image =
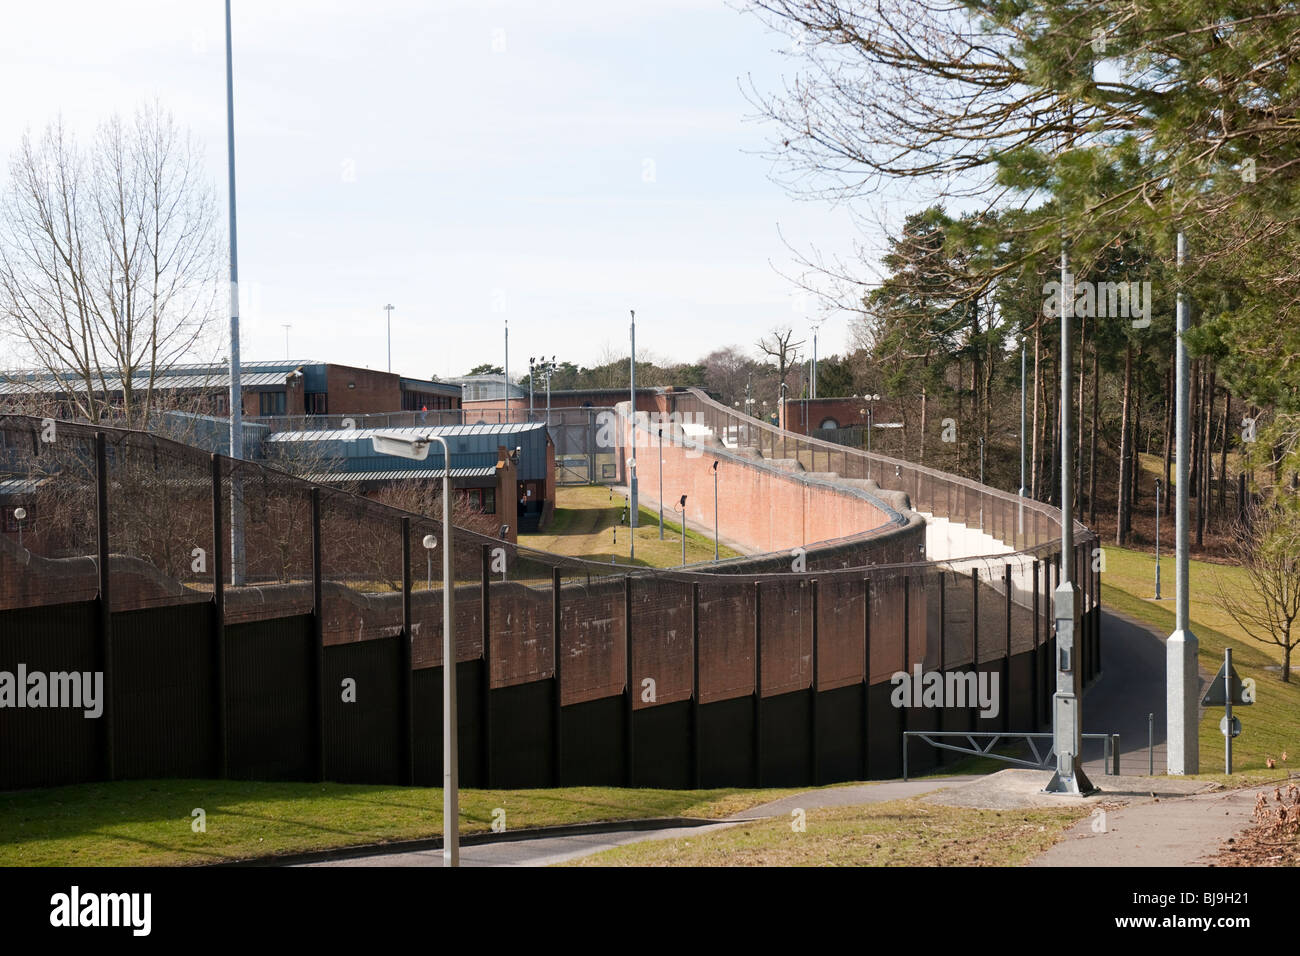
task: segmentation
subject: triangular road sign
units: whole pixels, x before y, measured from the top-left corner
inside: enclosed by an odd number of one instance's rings
[[[1221,667],[1207,689],[1202,701],[1202,706],[1213,707],[1225,707],[1225,670],[1228,666],[1226,661]],[[1244,699],[1242,682],[1233,667],[1229,678],[1231,686],[1233,707],[1250,705],[1254,701]]]

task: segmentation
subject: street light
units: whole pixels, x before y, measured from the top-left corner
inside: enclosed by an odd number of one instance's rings
[[[718,461],[714,460],[712,467],[714,481],[715,501],[715,548],[714,561],[719,561],[718,500]],[[686,529],[683,524],[683,531]]]
[[[383,307],[387,314],[387,337],[388,359],[388,371],[390,374],[392,370],[391,363],[391,313],[395,308],[392,304],[388,304]]]
[[[455,641],[454,636],[454,598],[453,539],[450,452],[447,441],[440,435],[415,436],[378,432],[371,438],[375,454],[385,454],[421,461],[427,459],[430,442],[439,442],[444,452],[443,487],[443,734],[443,816],[444,838],[443,858],[444,866],[459,867],[458,727]],[[431,555],[430,541],[434,536],[426,535],[424,545]]]
[[[534,386],[535,364],[535,357],[529,357],[529,421],[533,421],[534,409]]]
[[[686,509],[687,495],[683,494],[680,499],[680,510],[682,514],[681,539],[682,539],[682,566],[686,565],[686,534],[687,530],[686,515]]]
[[[26,510],[22,507],[18,507],[14,509],[14,516],[18,524],[18,545],[21,550],[22,547],[22,523],[27,516]]]
[[[437,538],[432,534],[426,534],[422,540],[422,544],[426,550],[427,556],[427,571],[428,575],[427,586],[427,590],[432,590],[432,553],[437,545]]]
[[[663,455],[663,430],[662,425],[658,428],[659,457],[658,464],[659,494],[658,492],[659,506],[659,537],[662,541],[664,537],[664,513],[663,490],[663,476],[662,472],[664,460]]]

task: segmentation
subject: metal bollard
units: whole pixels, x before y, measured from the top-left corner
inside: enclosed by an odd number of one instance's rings
[[[1153,749],[1154,731],[1153,727],[1154,723],[1153,717],[1153,713],[1148,713],[1148,745],[1149,767],[1148,772],[1149,776],[1154,776],[1154,756]]]

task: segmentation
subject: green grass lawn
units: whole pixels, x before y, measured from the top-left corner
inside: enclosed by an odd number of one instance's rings
[[[1234,668],[1242,678],[1253,677],[1257,685],[1257,703],[1233,711],[1242,720],[1243,732],[1233,743],[1234,783],[1237,771],[1262,771],[1264,780],[1283,775],[1289,769],[1300,769],[1300,674],[1286,684],[1280,680],[1281,647],[1255,641],[1244,633],[1222,606],[1214,583],[1221,580],[1228,591],[1240,595],[1250,594],[1247,575],[1242,569],[1193,560],[1189,562],[1189,616],[1192,630],[1199,642],[1200,669],[1213,676],[1222,664],[1225,647],[1232,647]],[[1162,601],[1153,600],[1154,556],[1107,545],[1105,569],[1102,574],[1102,604],[1153,626],[1159,633],[1168,634],[1174,629],[1174,557],[1161,557]],[[1208,708],[1199,728],[1201,769],[1209,776],[1222,778],[1224,740],[1217,725],[1223,714],[1222,708]],[[1264,758],[1273,757],[1279,766],[1270,776]],[[1283,750],[1290,759],[1284,764],[1281,760]]]
[[[860,806],[807,810],[802,831],[796,831],[793,817],[783,816],[670,840],[653,840],[619,847],[564,864],[576,866],[1002,866],[1020,865],[1057,842],[1070,825],[1089,814],[1089,807],[1003,811],[945,807],[913,798]]]
[[[114,782],[0,794],[0,866],[113,865],[162,865],[197,864],[355,845],[434,837],[442,835],[441,789],[334,784],[188,780]],[[688,791],[584,787],[547,790],[496,791],[462,790],[460,831],[464,834],[490,831],[496,809],[504,810],[506,830],[600,821],[680,816],[716,819],[798,791],[726,789]],[[206,832],[194,832],[192,811],[199,807],[206,813]]]
[[[631,528],[622,520],[628,504],[625,496],[604,486],[564,486],[557,489],[557,503],[553,520],[544,533],[519,535],[520,546],[606,563],[630,564]],[[681,523],[672,521],[672,510],[665,509],[664,538],[660,540],[658,512],[641,507],[636,535],[635,566],[674,567],[682,564]],[[714,553],[712,529],[696,529],[688,526],[686,540],[686,564],[713,560]],[[720,544],[719,558],[737,557],[739,552]]]

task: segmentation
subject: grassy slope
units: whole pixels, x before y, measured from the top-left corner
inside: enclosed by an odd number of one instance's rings
[[[441,836],[441,789],[328,784],[189,780],[163,780],[81,785],[0,795],[0,865],[167,865],[202,863],[361,844]],[[599,821],[671,816],[722,817],[796,791],[723,789],[700,791],[636,790],[591,787],[519,791],[461,790],[461,833],[490,831],[495,808],[504,809],[507,829]],[[206,812],[206,833],[193,832],[191,813],[197,807]]]
[[[630,555],[630,528],[620,521],[627,506],[626,498],[604,486],[566,486],[557,489],[557,504],[554,520],[544,533],[520,536],[519,543],[523,546],[608,563],[612,556],[618,564],[628,565]],[[664,540],[659,539],[658,512],[639,507],[639,526],[636,532],[636,566],[672,567],[681,565],[681,525],[670,520],[672,511],[665,509]],[[686,562],[712,561],[714,544],[711,532],[688,527]],[[719,549],[720,558],[736,557],[738,553],[722,544]]]
[[[804,831],[795,831],[792,818],[782,817],[671,840],[657,840],[628,845],[583,858],[568,865],[691,866],[818,865],[996,866],[1020,864],[1056,843],[1066,828],[1089,813],[1088,808],[1073,808],[1003,811],[944,807],[912,799],[861,806],[807,810]]]
[[[1194,560],[1189,563],[1189,615],[1193,632],[1199,640],[1200,669],[1213,676],[1222,664],[1224,647],[1232,647],[1235,671],[1242,677],[1253,677],[1257,684],[1257,703],[1236,711],[1243,724],[1243,734],[1234,741],[1234,771],[1265,770],[1265,757],[1278,759],[1285,749],[1290,757],[1287,766],[1300,769],[1300,680],[1284,684],[1280,679],[1281,648],[1251,640],[1226,613],[1217,599],[1216,580],[1234,593],[1247,593],[1250,589],[1244,570]],[[1174,560],[1161,556],[1162,601],[1153,601],[1154,557],[1148,554],[1108,546],[1102,580],[1102,604],[1153,626],[1159,633],[1168,634],[1174,629]],[[1202,771],[1222,770],[1225,743],[1218,727],[1223,708],[1207,708],[1200,726],[1200,758]]]

